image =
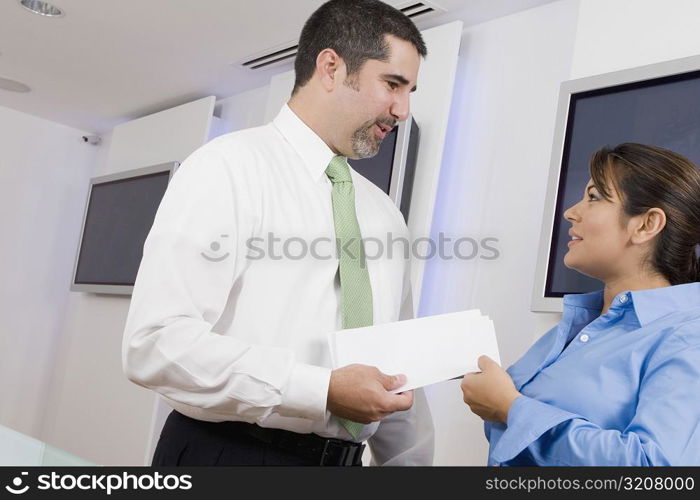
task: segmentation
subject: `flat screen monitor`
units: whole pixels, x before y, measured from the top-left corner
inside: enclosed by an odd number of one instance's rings
[[[418,150],[419,136],[419,128],[412,116],[400,123],[383,140],[378,153],[374,157],[358,160],[349,160],[349,164],[359,173],[383,190],[394,202],[400,210],[407,223],[410,209],[410,204]]]
[[[589,179],[589,162],[594,152],[605,146],[613,147],[624,142],[644,143],[672,150],[687,157],[696,164],[700,164],[700,115],[697,104],[700,100],[700,57],[692,57],[563,83],[561,89],[547,196],[532,303],[532,311],[561,311],[561,299],[565,294],[584,293],[601,289],[604,284],[564,266],[563,260],[568,248],[570,224],[562,218],[565,210],[578,202]]]
[[[158,208],[177,163],[171,162],[91,179],[71,290],[96,293],[131,294],[142,256],[144,243],[153,223]]]

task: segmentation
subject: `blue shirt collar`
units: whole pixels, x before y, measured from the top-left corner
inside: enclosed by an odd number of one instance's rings
[[[602,290],[583,294],[578,294],[564,295],[563,300],[564,308],[578,307],[597,311],[599,314],[602,309],[604,297]]]
[[[641,325],[643,326],[671,313],[680,311],[697,310],[700,308],[700,283],[697,282],[654,289],[635,291],[631,292],[635,311]]]
[[[616,297],[613,307],[620,302],[619,298],[623,295],[627,295],[629,301],[632,305],[641,327],[671,313],[679,311],[696,310],[700,308],[700,283],[689,283],[680,285],[621,293]],[[604,295],[603,290],[584,294],[565,295],[563,299],[564,311],[574,308],[582,308],[600,314],[603,306]]]

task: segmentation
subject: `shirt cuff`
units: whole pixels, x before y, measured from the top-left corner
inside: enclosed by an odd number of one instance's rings
[[[278,411],[281,416],[320,420],[325,419],[329,383],[330,383],[331,370],[327,368],[304,364],[296,364],[293,369],[288,383],[282,394],[282,401]]]
[[[491,454],[492,459],[501,463],[508,461],[514,458],[551,428],[565,421],[579,417],[574,414],[560,409],[556,407],[525,396],[519,396],[513,403],[509,411],[507,420],[507,427],[500,438]]]

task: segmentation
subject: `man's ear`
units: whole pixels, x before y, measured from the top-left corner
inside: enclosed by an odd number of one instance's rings
[[[665,212],[659,208],[651,208],[646,212],[638,216],[634,217],[634,221],[633,232],[631,238],[632,242],[636,244],[642,244],[651,240],[659,234],[664,228],[667,222]]]
[[[344,68],[344,63],[341,57],[332,49],[326,48],[318,54],[316,61],[316,73],[322,86],[327,92],[331,92],[335,88],[337,84],[342,83],[344,76],[341,77],[342,68]]]

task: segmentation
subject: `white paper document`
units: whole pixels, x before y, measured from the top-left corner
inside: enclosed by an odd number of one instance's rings
[[[356,363],[375,366],[388,375],[403,374],[407,375],[407,384],[393,392],[400,392],[455,378],[470,372],[478,372],[478,356],[487,355],[500,364],[500,360],[493,322],[476,310],[425,317],[361,328],[341,330],[328,334],[333,369]]]

